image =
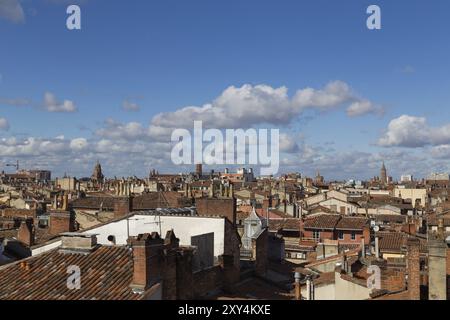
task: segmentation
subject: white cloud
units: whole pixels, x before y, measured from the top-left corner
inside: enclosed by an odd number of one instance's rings
[[[434,158],[439,159],[450,159],[450,144],[446,144],[444,145],[436,146],[431,148],[431,154]]]
[[[279,139],[280,141],[279,148],[280,146],[280,152],[292,153],[297,152],[299,151],[299,147],[295,138],[288,134],[284,133],[280,133]]]
[[[128,111],[133,111],[135,112],[140,110],[140,106],[136,103],[131,102],[127,100],[125,100],[122,105],[123,110]]]
[[[336,107],[354,100],[354,96],[351,89],[349,85],[344,82],[340,81],[333,81],[326,85],[323,89],[317,90],[312,88],[308,88],[297,91],[293,99],[293,103],[295,107],[299,110],[307,108],[316,108],[320,109],[325,110]]]
[[[8,123],[7,119],[3,118],[0,117],[0,130],[4,130],[5,131],[9,130],[10,126],[9,125],[9,121]]]
[[[44,96],[44,108],[49,112],[68,113],[72,113],[77,111],[77,108],[73,101],[68,100],[64,100],[63,102],[58,101],[56,97],[53,93],[47,92],[46,92]]]
[[[241,87],[230,86],[218,97],[210,103],[200,106],[190,106],[179,109],[173,112],[160,113],[153,118],[151,122],[152,126],[171,128],[191,128],[194,120],[203,121],[203,126],[213,128],[246,128],[261,124],[280,125],[288,124],[301,114],[306,109],[317,109],[323,111],[332,109],[343,105],[366,100],[360,98],[353,93],[349,85],[341,81],[332,81],[322,89],[309,88],[298,90],[291,99],[288,95],[288,89],[284,87],[274,88],[267,85],[254,85],[246,84]]]
[[[105,127],[100,129],[95,132],[97,136],[105,138],[114,139],[134,140],[138,139],[142,139],[148,137],[148,130],[143,127],[140,123],[136,122],[132,122],[124,124],[117,122],[112,119],[108,119],[105,123]]]
[[[88,143],[87,139],[83,138],[78,138],[71,140],[70,145],[70,149],[80,151],[87,148],[88,144]]]
[[[21,23],[25,22],[25,15],[22,7],[19,1],[20,0],[1,0],[0,3],[0,18],[3,18],[14,23]]]
[[[353,103],[348,107],[346,111],[348,116],[351,117],[355,117],[365,115],[367,114],[382,115],[384,114],[384,110],[383,107],[375,105],[371,101],[365,100],[360,100],[362,101],[357,101]]]
[[[427,123],[426,118],[406,115],[404,115],[392,120],[389,124],[387,130],[383,136],[379,139],[378,143],[380,146],[389,147],[395,146],[412,148],[423,147],[429,145],[436,146],[446,144],[450,144],[450,124],[439,127],[430,127]]]

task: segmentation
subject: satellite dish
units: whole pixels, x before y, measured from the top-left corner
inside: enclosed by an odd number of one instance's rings
[[[373,227],[373,230],[376,232],[378,232],[380,229],[378,225],[377,225]]]

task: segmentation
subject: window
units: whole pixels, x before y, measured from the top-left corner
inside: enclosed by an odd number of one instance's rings
[[[351,234],[351,240],[356,240],[356,234],[357,233],[353,232]]]
[[[297,259],[304,259],[305,258],[303,253],[297,253]]]
[[[344,232],[343,231],[339,231],[338,234],[338,239],[340,240],[344,240]]]
[[[320,231],[315,231],[314,229],[313,234],[313,239],[316,240],[320,240]]]

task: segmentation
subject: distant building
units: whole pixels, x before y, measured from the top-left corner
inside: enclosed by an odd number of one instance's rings
[[[45,170],[32,170],[28,171],[28,174],[40,182],[49,181],[51,180],[51,171]]]
[[[429,181],[446,181],[450,180],[450,177],[448,173],[433,173],[429,175],[426,180]]]
[[[79,185],[77,179],[72,177],[65,177],[61,178],[56,178],[55,185],[58,189],[68,191],[75,191],[79,189]]]
[[[385,165],[385,164],[383,161],[382,167],[380,171],[380,181],[382,184],[386,184],[388,182],[387,175],[387,171]]]
[[[103,183],[104,179],[104,176],[102,172],[102,168],[99,162],[98,160],[95,166],[93,173],[91,177],[91,180],[94,182],[99,183]]]
[[[413,175],[402,175],[400,179],[400,182],[404,183],[405,182],[412,182],[413,180]]]

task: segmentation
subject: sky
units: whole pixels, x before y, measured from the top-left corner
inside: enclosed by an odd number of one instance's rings
[[[334,0],[214,0],[114,0],[0,0],[0,169],[9,172],[13,169],[4,165],[19,160],[23,168],[52,170],[53,175],[89,176],[97,159],[101,162],[107,176],[146,176],[152,167],[162,172],[178,172],[192,170],[193,166],[176,166],[171,161],[170,133],[177,128],[192,128],[194,120],[201,120],[208,128],[274,128],[280,130],[280,173],[298,172],[311,176],[318,170],[327,179],[367,179],[378,174],[383,161],[394,180],[407,173],[420,178],[432,172],[450,172],[450,44],[448,40],[450,3],[446,0],[400,0],[396,1]],[[81,9],[81,30],[68,30],[66,26],[68,4],[77,4]],[[369,30],[366,25],[368,5],[377,4],[381,10],[381,30]]]

